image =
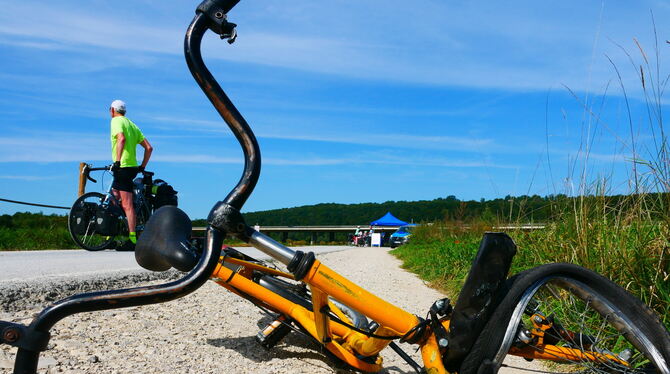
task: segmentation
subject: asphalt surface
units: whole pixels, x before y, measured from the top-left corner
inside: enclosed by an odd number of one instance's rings
[[[82,250],[43,250],[36,251],[0,252],[0,283],[25,282],[38,281],[51,278],[82,278],[105,275],[112,275],[116,273],[141,272],[152,273],[138,266],[135,260],[134,252],[119,252],[111,250],[93,252]],[[295,248],[305,252],[312,251],[316,254],[345,250],[351,247],[345,246],[311,246]],[[248,247],[239,247],[238,250],[257,259],[270,259],[267,255],[254,248]]]
[[[91,252],[83,250],[47,250],[40,251],[0,252],[0,320],[4,312],[12,313],[33,308],[41,308],[53,302],[75,294],[118,289],[174,280],[184,275],[174,269],[164,272],[154,272],[143,269],[135,261],[134,252],[121,252],[111,251]],[[303,251],[312,251],[316,253],[336,252],[351,248],[346,246],[313,246],[299,248]],[[258,259],[270,259],[267,255],[253,248],[241,247],[238,250]]]

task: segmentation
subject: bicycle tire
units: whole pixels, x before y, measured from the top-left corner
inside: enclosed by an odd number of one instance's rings
[[[537,318],[535,322],[543,320],[538,313],[529,317],[523,316],[538,312],[551,319],[552,327],[546,337],[553,345],[575,350],[579,353],[574,360],[560,363],[546,363],[546,372],[576,371],[617,373],[670,373],[670,334],[656,314],[640,300],[606,278],[590,270],[571,264],[558,263],[545,265],[522,272],[508,281],[509,290],[460,366],[459,374],[471,374],[496,373],[502,366],[511,366],[504,361],[511,347],[535,350],[540,349],[535,341],[528,341],[529,318]],[[554,306],[553,315],[540,309]],[[538,369],[524,369],[532,372]]]
[[[138,201],[140,204],[139,206],[135,206],[134,207],[136,215],[136,230],[138,235],[140,235],[151,216],[151,210],[146,199],[137,199],[139,200],[133,203],[137,205]]]
[[[103,237],[95,232],[95,216],[92,216],[88,221],[86,225],[86,231],[82,234],[78,234],[75,228],[76,213],[78,209],[82,209],[87,199],[99,205],[106,195],[96,192],[88,192],[76,199],[71,208],[68,214],[68,232],[75,243],[80,247],[89,251],[100,251],[111,247],[115,242],[114,237]]]

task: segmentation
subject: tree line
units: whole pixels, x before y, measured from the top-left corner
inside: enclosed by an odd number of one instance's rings
[[[570,197],[561,194],[545,196],[534,195],[510,196],[488,200],[461,200],[452,195],[432,200],[410,201],[388,201],[381,203],[342,204],[330,203],[243,213],[247,224],[252,225],[258,224],[264,226],[319,225],[366,225],[389,212],[401,220],[414,223],[444,221],[455,221],[466,222],[481,221],[495,223],[507,222],[526,223],[536,223],[553,221],[567,212],[572,213],[576,206],[581,205],[606,209],[612,207],[610,214],[617,214],[623,211],[627,211],[640,204],[657,208],[647,211],[659,218],[667,217],[670,195],[666,193],[654,193],[656,194]],[[199,220],[202,225],[206,224],[204,220]]]
[[[388,201],[381,203],[340,204],[329,203],[243,213],[248,225],[275,226],[312,225],[366,225],[389,212],[401,220],[414,223],[444,221],[455,221],[470,222],[474,221],[531,223],[550,222],[587,199],[585,205],[605,209],[612,207],[610,214],[618,214],[623,211],[633,210],[633,206],[644,205],[657,207],[646,212],[660,219],[668,218],[670,210],[670,193],[656,193],[654,194],[572,197],[564,195],[534,196],[510,196],[489,200],[461,200],[452,195],[432,200],[410,201]],[[0,215],[0,228],[9,229],[27,229],[67,227],[67,219],[65,215],[34,213],[16,213],[12,215]],[[206,226],[206,219],[197,219],[193,221],[193,226]]]

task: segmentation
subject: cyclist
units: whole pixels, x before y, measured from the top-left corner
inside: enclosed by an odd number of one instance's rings
[[[152,154],[153,148],[138,127],[126,117],[126,103],[120,100],[114,100],[110,106],[111,123],[110,127],[112,154],[114,180],[112,186],[112,193],[120,201],[127,218],[129,236],[129,240],[133,246],[136,242],[136,218],[133,203],[133,180],[138,173],[144,170]],[[138,144],[144,148],[144,154],[142,162],[139,166],[136,157],[136,148]]]

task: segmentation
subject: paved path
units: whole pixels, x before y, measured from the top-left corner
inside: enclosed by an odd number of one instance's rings
[[[0,284],[4,282],[28,281],[37,280],[53,277],[83,277],[108,273],[135,271],[146,271],[137,264],[134,257],[134,252],[125,252],[107,251],[93,252],[82,250],[45,250],[37,251],[0,252]],[[350,248],[346,246],[311,246],[294,248],[304,251],[312,251],[317,254],[344,250]],[[238,250],[258,259],[270,259],[267,255],[251,247],[239,247]]]

